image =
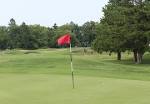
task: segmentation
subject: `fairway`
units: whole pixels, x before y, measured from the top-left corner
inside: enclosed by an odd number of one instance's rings
[[[45,49],[43,50],[37,50],[33,51],[19,50],[5,51],[0,53],[0,100],[1,104],[150,104],[150,73],[149,56],[148,52],[145,56],[145,63],[138,65],[134,64],[131,59],[131,54],[124,54],[123,61],[115,61],[115,55],[109,56],[105,53],[101,55],[97,54],[92,54],[88,53],[84,55],[80,49],[73,49],[73,57],[75,73],[75,89],[72,89],[72,85],[71,81],[69,56],[68,49]]]

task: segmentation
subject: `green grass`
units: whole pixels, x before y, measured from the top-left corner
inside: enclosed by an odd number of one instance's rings
[[[0,52],[0,103],[3,104],[150,104],[150,54],[148,53],[145,54],[143,64],[139,65],[132,63],[132,54],[123,54],[123,61],[115,61],[116,55],[109,56],[105,53],[101,55],[97,54],[89,54],[91,53],[83,54],[80,49],[74,49],[73,56],[74,65],[75,73],[75,80],[76,88],[72,90],[70,71],[70,63],[69,54],[67,49],[43,49],[39,50],[31,51],[22,50],[18,50],[6,51]]]

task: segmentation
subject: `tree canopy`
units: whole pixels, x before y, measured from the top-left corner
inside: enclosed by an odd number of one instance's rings
[[[123,52],[127,50],[129,51],[133,51],[134,53],[135,62],[140,63],[141,63],[143,55],[149,48],[150,28],[150,8],[149,1],[135,0],[110,0],[108,4],[103,8],[104,16],[101,20],[101,22],[98,27],[97,30],[97,37],[93,44],[93,48],[98,52],[104,52],[102,51],[111,52],[117,52],[118,54],[118,60],[120,60],[121,56],[121,52]]]

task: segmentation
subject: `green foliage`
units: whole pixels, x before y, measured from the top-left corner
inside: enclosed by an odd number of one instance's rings
[[[111,52],[122,52],[126,50],[133,51],[134,51],[136,55],[135,59],[137,57],[139,58],[139,62],[141,62],[143,54],[149,49],[149,44],[150,30],[150,5],[146,3],[148,1],[134,0],[110,0],[108,6],[107,4],[103,10],[104,14],[104,16],[101,20],[101,22],[97,29],[97,37],[93,44],[93,49],[94,49],[98,52],[108,51]]]
[[[52,48],[56,48],[60,47],[57,43],[57,39],[61,36],[65,34],[71,34],[72,40],[72,45],[73,47],[77,46],[88,47],[86,46],[91,46],[91,44],[95,38],[96,32],[96,27],[97,23],[93,22],[93,21],[85,23],[83,26],[79,26],[73,22],[68,23],[61,26],[57,26],[56,22],[53,27],[48,27],[37,25],[27,25],[24,21],[21,25],[17,25],[15,19],[11,18],[9,23],[8,26],[7,28],[6,26],[8,37],[8,46],[5,48],[12,49],[20,48],[25,49],[31,49],[46,48],[50,47]],[[1,45],[3,44],[7,44],[2,42]],[[67,47],[66,45],[65,47]]]
[[[20,29],[18,25],[16,25],[16,23],[14,19],[11,19],[8,27],[8,31],[9,39],[10,39],[9,42],[9,48],[11,49],[18,48],[20,44],[19,41],[20,34],[19,36],[20,32]]]
[[[9,40],[7,32],[8,34],[7,30],[8,31],[6,27],[0,27],[0,50],[3,50],[8,48]]]
[[[87,22],[84,24],[83,25],[81,28],[81,35],[82,37],[81,42],[82,46],[86,47],[90,47],[92,43],[95,38],[96,34],[96,26],[98,24],[92,21],[91,22]]]
[[[20,42],[20,48],[27,49],[34,49],[38,48],[38,44],[37,46],[36,41],[33,34],[32,35],[30,29],[25,23],[22,23],[21,27],[20,25],[20,34],[21,32],[20,37],[22,37],[18,40],[22,40]]]
[[[51,28],[49,28],[49,36],[48,34],[49,38],[49,47],[54,48],[59,47],[57,44],[57,39],[63,35],[68,33],[72,35],[72,39],[71,43],[72,41],[72,46],[79,46],[80,44],[80,43],[77,37],[78,33],[78,25],[77,25],[72,22],[70,24],[66,24],[58,27],[57,28],[54,28],[55,27],[56,27],[56,25],[55,23],[53,27],[53,28]]]
[[[36,49],[46,47],[48,47],[48,28],[40,26],[41,25],[27,25],[23,22],[20,26],[16,25],[15,20],[13,19],[11,19],[9,25],[8,29],[9,31],[8,30],[9,38],[9,46],[11,49],[14,48],[30,49]]]
[[[30,25],[29,27],[31,31],[31,33],[34,37],[36,43],[38,47],[37,48],[49,47],[48,46],[48,32],[49,34],[48,28],[38,25]]]

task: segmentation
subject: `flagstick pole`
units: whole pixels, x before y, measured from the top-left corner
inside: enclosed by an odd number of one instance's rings
[[[73,64],[72,55],[72,51],[71,47],[72,47],[70,42],[70,53],[71,65],[71,70],[72,76],[72,80],[73,90],[75,88],[74,77],[74,73]]]

